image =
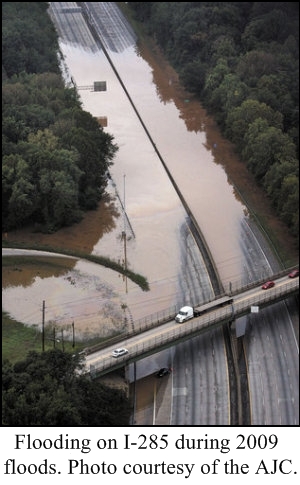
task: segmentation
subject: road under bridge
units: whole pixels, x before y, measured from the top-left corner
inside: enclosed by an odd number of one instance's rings
[[[216,304],[211,310],[203,315],[194,318],[183,324],[176,324],[173,317],[171,321],[156,326],[152,323],[152,328],[144,328],[122,336],[117,343],[118,347],[125,347],[130,351],[124,356],[117,359],[111,356],[111,353],[116,344],[112,347],[109,342],[105,348],[86,356],[86,371],[90,373],[93,378],[112,371],[183,341],[192,338],[197,335],[206,331],[212,327],[235,321],[235,319],[248,314],[254,309],[256,311],[295,294],[299,293],[299,279],[290,279],[284,276],[275,280],[275,287],[264,291],[260,286],[249,288],[233,296],[231,304],[221,307],[218,306],[218,299],[215,300]]]

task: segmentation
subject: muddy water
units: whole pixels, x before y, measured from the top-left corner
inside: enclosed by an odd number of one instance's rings
[[[169,66],[165,69],[165,64],[160,62],[144,48],[138,50],[139,67],[132,71],[127,68],[134,54],[129,48],[121,54],[110,53],[111,58],[132,98],[160,153],[186,200],[202,231],[217,264],[223,282],[235,280],[241,276],[244,257],[239,244],[240,221],[247,215],[247,210],[237,195],[226,174],[225,165],[234,155],[230,145],[222,138],[201,106],[179,87],[177,75]],[[149,80],[145,87],[145,79]],[[162,60],[158,54],[157,59]]]
[[[19,261],[15,257],[13,266],[3,266],[2,271],[2,294],[3,308],[17,320],[27,325],[42,328],[42,313],[43,301],[45,305],[44,315],[46,327],[50,330],[54,326],[58,329],[64,329],[66,338],[72,338],[72,324],[74,323],[76,334],[76,340],[85,340],[97,337],[105,337],[111,335],[113,331],[127,330],[128,318],[122,297],[124,290],[124,281],[119,274],[106,268],[85,261],[52,256],[42,258],[38,256],[35,259],[34,264],[30,262],[32,257],[28,255],[28,262],[24,263],[24,257]],[[126,284],[129,292],[142,292],[139,288],[130,281]]]
[[[230,145],[223,140],[203,108],[186,93],[180,89],[176,73],[169,67],[161,66],[149,51],[131,46],[120,53],[110,52],[110,56],[155,144],[181,190],[201,228],[216,262],[223,282],[239,279],[242,272],[243,256],[239,243],[240,222],[247,214],[247,210],[237,195],[225,172],[225,164],[234,156]],[[85,108],[97,117],[106,116],[108,121],[108,129],[117,134],[120,150],[112,170],[112,175],[117,185],[122,190],[123,178],[126,174],[126,210],[134,225],[141,227],[140,235],[146,240],[158,238],[159,252],[164,246],[169,254],[173,239],[162,233],[162,226],[169,232],[169,225],[160,225],[159,215],[171,209],[176,199],[173,194],[171,185],[166,182],[160,162],[153,150],[141,125],[130,107],[128,100],[122,91],[120,84],[111,79],[109,70],[98,74],[97,63],[92,62],[93,68],[89,67],[89,55],[84,54],[85,64],[81,70],[80,51],[75,56],[72,48],[65,46],[64,50],[72,75],[79,85],[92,84],[92,79],[107,79],[108,93],[96,93],[82,91]],[[147,273],[156,267],[157,254],[152,250],[153,258],[148,260],[150,264],[146,269]],[[135,250],[134,262],[143,268],[145,263],[143,252],[141,262]],[[119,100],[116,104],[111,104],[111,98]],[[126,111],[126,119],[121,114]],[[76,63],[71,62],[76,56]]]
[[[89,213],[81,223],[52,235],[38,235],[26,230],[6,235],[8,239],[38,241],[58,247],[70,247],[105,256],[127,264],[129,268],[146,276],[150,284],[151,291],[145,294],[136,286],[110,271],[79,261],[71,273],[61,276],[36,277],[32,284],[27,285],[28,277],[25,267],[20,278],[24,277],[23,289],[13,283],[3,291],[3,308],[15,317],[30,324],[29,316],[34,314],[35,324],[39,314],[41,302],[46,294],[48,310],[53,306],[57,311],[49,314],[49,319],[56,319],[66,325],[72,318],[85,323],[90,332],[108,329],[109,324],[98,320],[103,308],[111,308],[109,320],[113,327],[115,319],[122,322],[122,308],[127,307],[131,318],[137,319],[176,304],[183,298],[179,282],[182,278],[182,251],[186,241],[181,238],[186,216],[179,199],[148,137],[103,52],[61,40],[61,48],[65,58],[65,78],[75,80],[84,108],[98,118],[104,117],[107,121],[106,131],[114,136],[119,149],[111,169],[111,180],[107,188],[107,197],[97,211]],[[155,55],[146,49],[133,45],[119,52],[110,52],[111,57],[158,149],[185,197],[204,234],[224,283],[241,278],[244,256],[239,243],[241,221],[247,214],[247,210],[237,194],[231,182],[232,177],[247,177],[244,169],[234,155],[231,147],[221,136],[212,120],[201,106],[180,88],[176,74],[163,60],[157,51]],[[107,92],[93,92],[94,81],[107,81]],[[17,315],[13,295],[20,291]],[[229,179],[230,167],[234,168]],[[122,235],[125,231],[126,245]],[[98,302],[93,301],[99,296]]]

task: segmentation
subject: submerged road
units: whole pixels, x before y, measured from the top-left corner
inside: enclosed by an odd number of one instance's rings
[[[239,324],[247,327],[246,335],[243,341],[246,368],[248,372],[251,424],[293,425],[299,421],[299,352],[293,327],[296,310],[288,309],[284,302],[275,304],[271,309],[261,311],[258,316],[243,317]],[[215,330],[190,342],[178,345],[172,355],[172,364],[175,370],[172,376],[172,414],[170,420],[171,424],[201,424],[222,425],[230,423],[229,408],[229,378],[226,363],[227,356],[222,330]],[[203,226],[202,216],[198,219],[198,212],[205,203],[199,204],[198,174],[193,176],[193,167],[186,168],[196,185],[189,184],[189,194],[181,184],[175,167],[170,166],[171,150],[181,152],[180,139],[184,139],[184,133],[175,139],[172,133],[167,134],[163,115],[164,103],[159,104],[153,117],[153,104],[146,94],[148,81],[143,84],[143,96],[135,96],[131,86],[132,81],[131,72],[137,71],[140,60],[132,54],[129,61],[124,65],[121,54],[129,46],[134,45],[136,38],[115,3],[111,2],[84,3],[92,13],[93,27],[99,34],[117,71],[131,96],[149,132],[156,131],[155,142],[158,150],[168,162],[168,168],[183,194],[210,244],[209,229]],[[245,218],[236,228],[236,241],[242,249],[243,282],[248,282],[263,275],[269,275],[278,270],[276,261],[260,233],[251,220]],[[51,2],[51,15],[64,43],[69,42],[81,49],[89,48],[94,53],[99,52],[99,57],[95,56],[95,63],[104,63],[105,59],[101,52],[101,47],[92,36],[90,29],[79,10],[72,12],[75,3]],[[212,210],[207,213],[212,218],[215,226],[223,227],[222,221],[223,213]],[[170,157],[161,149],[170,135]],[[69,56],[66,60],[71,71],[76,61]],[[188,294],[191,289],[184,279],[183,293]],[[122,133],[115,130],[114,135],[117,142]],[[88,100],[88,93],[82,91],[82,100]],[[225,233],[223,243],[223,252],[227,252]],[[190,194],[194,194],[197,207],[193,205]],[[223,285],[227,291],[229,282],[225,277]],[[79,74],[76,85],[82,85]],[[226,214],[229,227],[231,214]],[[122,112],[122,119],[126,120],[126,113]],[[115,102],[112,95],[111,103]]]

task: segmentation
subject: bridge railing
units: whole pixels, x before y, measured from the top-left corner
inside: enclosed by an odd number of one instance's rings
[[[278,272],[267,275],[262,276],[262,277],[252,281],[249,281],[249,283],[245,283],[241,280],[237,280],[233,282],[228,283],[227,287],[225,289],[225,293],[231,296],[233,296],[243,292],[261,285],[269,280],[275,280],[283,277],[288,275],[293,269],[297,269],[294,266],[293,268],[285,269]]]
[[[199,317],[197,317],[183,324],[179,324],[162,328],[160,333],[129,345],[129,353],[118,361],[117,366],[126,364],[145,357],[175,343],[198,334],[203,331],[214,325],[219,325],[226,322],[232,321],[240,316],[250,313],[252,306],[266,306],[288,296],[299,289],[299,281],[289,280],[283,285],[268,290],[264,293],[250,295],[225,307],[221,307]],[[116,364],[116,360],[112,357],[101,358],[94,364],[90,365],[90,373],[92,377],[104,372],[105,370],[113,368]],[[124,345],[128,346],[126,340],[132,336],[128,334],[125,338]]]
[[[125,339],[154,328],[164,324],[174,319],[182,305],[173,306],[163,310],[146,316],[131,323],[131,328],[124,332],[109,339],[104,342],[89,348],[85,349],[86,354],[93,353],[106,347],[124,340]],[[226,294],[234,296],[254,288],[262,285],[267,280],[264,278],[251,283],[244,285],[237,281],[235,287],[230,289],[232,290]],[[291,269],[285,270],[271,276],[270,279],[277,279],[288,275]],[[276,286],[271,290],[276,293],[282,291]],[[200,307],[213,300],[202,302],[196,306]],[[266,301],[269,301],[270,291],[269,289],[265,297]],[[287,279],[288,288],[293,285],[293,282]],[[217,297],[220,298],[227,295],[223,294]],[[281,298],[281,293],[278,293],[278,298]]]
[[[130,349],[129,353],[121,359],[118,359],[118,365],[122,364],[123,365],[132,361],[137,360],[153,353],[153,350],[157,351],[162,348],[169,346],[176,341],[182,340],[186,337],[189,337],[193,334],[197,334],[199,331],[209,327],[216,322],[216,313],[218,314],[217,321],[226,321],[232,317],[232,310],[230,306],[225,308],[220,309],[216,312],[212,312],[201,317],[190,320],[182,325],[179,324],[171,328],[165,329],[161,334],[150,337],[135,344],[130,345]],[[112,357],[104,357],[94,364],[90,364],[90,372],[92,378],[104,371],[111,368],[116,364],[116,360]]]

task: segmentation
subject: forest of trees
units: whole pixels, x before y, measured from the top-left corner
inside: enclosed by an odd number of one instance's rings
[[[292,234],[297,237],[299,233],[299,3],[293,2],[127,2],[135,17],[155,40],[179,74],[181,82],[190,93],[196,96],[217,121],[223,133],[234,145],[239,156],[268,196],[278,216],[287,226]]]
[[[279,217],[297,238],[299,231],[299,4],[294,2],[127,2],[134,14],[160,46],[179,74],[181,82],[189,92],[199,98],[206,109],[213,114],[223,133],[234,145],[238,154],[268,196]],[[80,220],[84,211],[96,208],[105,190],[108,169],[118,148],[111,135],[104,133],[96,119],[82,109],[76,89],[65,86],[60,73],[57,34],[47,12],[48,2],[3,2],[2,16],[2,231],[8,231],[34,222],[37,230],[50,232]]]
[[[6,231],[31,224],[35,225],[36,230],[51,232],[79,221],[85,211],[96,208],[104,192],[107,181],[107,171],[118,148],[111,135],[105,133],[96,119],[82,109],[78,94],[74,88],[65,86],[59,67],[58,36],[47,12],[48,2],[3,2],[2,7],[2,230]]]
[[[136,16],[154,38],[178,72],[185,88],[200,99],[202,103],[214,116],[226,137],[233,142],[240,156],[268,195],[279,216],[296,237],[299,232],[299,19],[298,2],[127,2]],[[112,136],[104,132],[95,118],[83,110],[76,89],[65,86],[60,70],[58,38],[47,11],[48,2],[2,2],[2,230],[6,231],[35,223],[36,230],[51,232],[80,220],[84,211],[96,208],[105,190],[108,169],[118,148]],[[81,358],[58,350],[39,353],[30,352],[24,361],[13,364],[7,361],[3,362],[2,379],[3,405],[2,424],[10,426],[127,426],[131,410],[128,399],[122,391],[107,388],[77,372]]]
[[[59,51],[57,34],[47,12],[48,2],[3,2],[2,7],[2,230],[6,231],[34,224],[36,230],[51,232],[80,220],[85,210],[96,208],[105,190],[107,179],[107,171],[117,150],[112,136],[104,132],[95,118],[83,110],[76,90],[65,86],[59,67]],[[39,353],[30,351],[25,360],[13,364],[6,359],[2,364],[2,426],[126,426],[129,422],[131,411],[129,400],[124,391],[104,386],[99,382],[79,373],[81,361],[79,356],[57,350]]]
[[[132,409],[128,398],[124,391],[107,387],[83,374],[77,373],[82,364],[80,356],[54,349],[41,353],[29,352],[25,360],[18,362],[13,365],[8,361],[3,362],[2,367],[2,425],[11,426],[128,426]]]

